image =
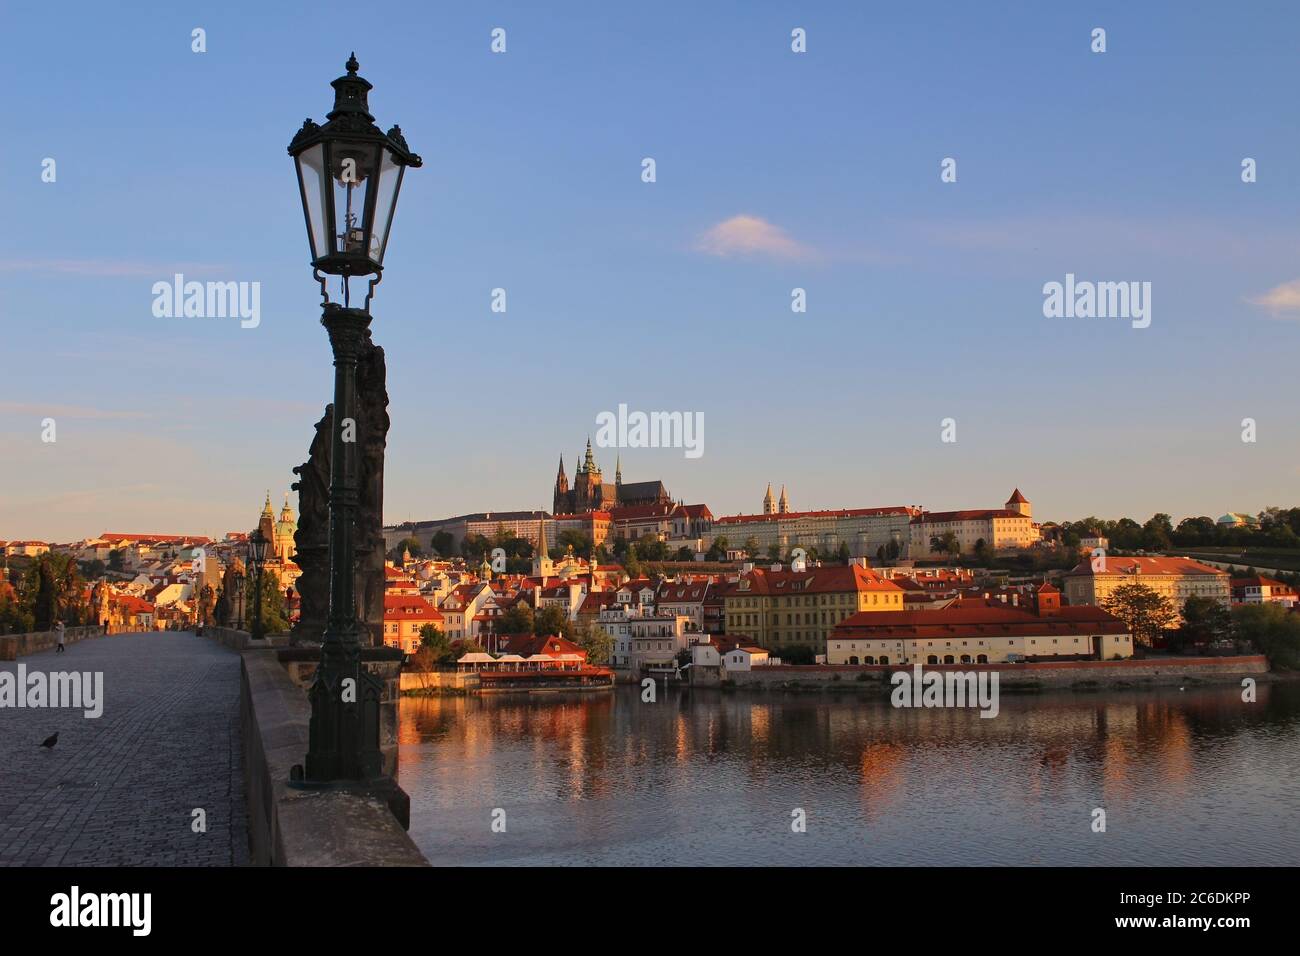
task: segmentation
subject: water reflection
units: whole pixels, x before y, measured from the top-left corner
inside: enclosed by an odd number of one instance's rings
[[[433,861],[454,864],[899,864],[932,863],[1294,864],[1300,861],[1300,802],[1291,786],[1300,764],[1300,686],[1260,685],[1258,703],[1243,704],[1238,688],[1024,696],[1003,695],[999,717],[981,720],[976,711],[902,709],[854,694],[802,696],[676,691],[646,705],[630,686],[608,694],[403,699],[400,726],[400,781],[412,796],[412,835]],[[790,832],[791,810],[807,811],[808,833]],[[1106,808],[1108,832],[1091,832],[1091,810]],[[494,807],[506,810],[506,833],[492,833],[489,824]]]

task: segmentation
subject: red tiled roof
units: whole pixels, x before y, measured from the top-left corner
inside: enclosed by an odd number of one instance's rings
[[[1140,573],[1135,576],[1140,578],[1140,574],[1199,574],[1227,576],[1227,572],[1185,557],[1126,557],[1106,555],[1104,574],[1133,573],[1136,568]],[[1091,561],[1085,561],[1075,566],[1066,576],[1093,575]]]
[[[623,506],[610,509],[609,514],[612,521],[618,521],[641,520],[649,518],[666,517],[671,513],[676,506],[671,503],[628,506]]]
[[[857,565],[834,565],[813,568],[803,571],[772,571],[758,567],[743,575],[733,588],[728,589],[728,594],[767,595],[808,594],[861,591],[903,591],[895,582],[883,580],[873,570]],[[748,589],[742,589],[740,585],[745,579],[751,583]]]
[[[385,595],[384,606],[384,621],[423,620],[433,623],[444,620],[442,614],[427,601],[420,597],[412,595]]]
[[[579,654],[586,660],[586,652],[578,645],[558,635],[547,636],[528,634],[516,634],[497,637],[497,648],[501,654],[515,654],[525,657],[540,653],[556,656],[562,654]]]
[[[763,522],[810,517],[832,517],[847,518],[864,516],[911,515],[918,513],[916,509],[909,507],[886,507],[878,508],[845,509],[764,514],[725,516],[716,519],[714,524],[726,524]]]
[[[1028,520],[1024,515],[1018,512],[1005,509],[974,509],[944,512],[922,512],[919,516],[913,517],[911,523],[916,524],[976,520],[987,520],[993,518],[1016,518]]]

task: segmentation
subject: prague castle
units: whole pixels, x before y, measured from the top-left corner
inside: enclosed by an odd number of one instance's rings
[[[613,508],[644,505],[672,504],[673,500],[661,481],[624,483],[621,474],[621,460],[617,459],[614,483],[604,482],[602,473],[594,458],[590,441],[588,439],[585,456],[570,487],[561,456],[554,487],[553,514],[583,514],[595,511],[607,511]]]

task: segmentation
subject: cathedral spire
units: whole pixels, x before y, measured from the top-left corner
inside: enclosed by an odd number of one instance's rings
[[[781,493],[778,506],[778,513],[784,514],[789,513],[790,509],[789,502],[784,484],[782,484]]]
[[[771,484],[769,481],[763,501],[763,514],[771,514],[775,512],[775,500],[772,491]]]
[[[621,485],[622,481],[621,470],[621,455],[616,456],[616,466],[615,481],[616,485]]]
[[[590,473],[600,470],[596,467],[593,455],[590,437],[588,437],[586,446],[585,461],[585,470]]]

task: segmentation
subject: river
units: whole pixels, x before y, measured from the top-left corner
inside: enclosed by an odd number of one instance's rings
[[[1002,695],[999,716],[982,720],[974,710],[895,710],[887,700],[847,693],[805,694],[671,690],[644,704],[637,688],[622,686],[610,694],[403,698],[399,734],[399,781],[412,798],[411,835],[430,861],[442,865],[1300,865],[1300,683],[1259,684],[1257,703],[1243,703],[1238,687]],[[1105,832],[1093,832],[1097,808],[1105,810]]]

